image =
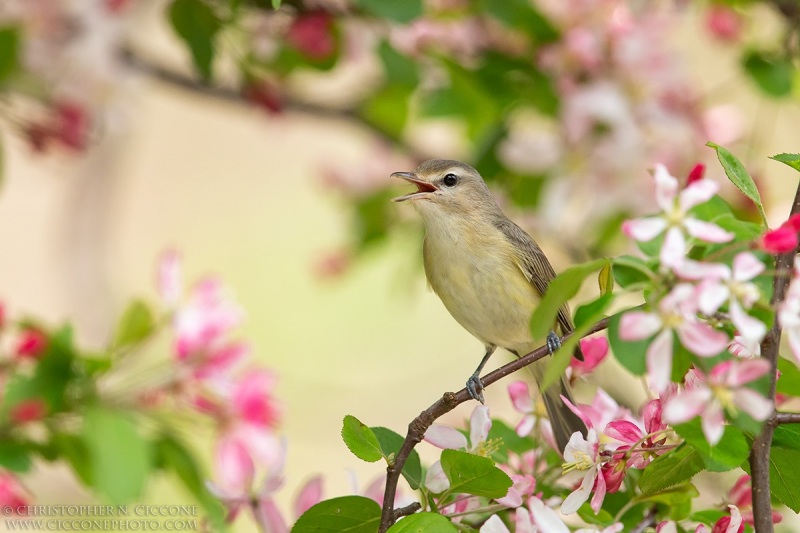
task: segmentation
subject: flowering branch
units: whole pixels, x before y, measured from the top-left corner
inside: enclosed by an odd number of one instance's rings
[[[385,533],[398,518],[414,512],[419,504],[415,504],[395,510],[394,503],[398,481],[408,456],[417,444],[422,440],[425,433],[433,422],[459,405],[471,399],[465,388],[455,393],[447,392],[436,402],[414,419],[409,425],[406,437],[393,462],[387,468],[387,474],[379,533]],[[493,371],[481,379],[485,388],[505,377],[547,356],[550,352],[546,346],[541,346],[535,350]],[[588,336],[608,328],[608,317],[596,323],[584,336]],[[561,338],[562,343],[573,334],[568,334]]]
[[[752,478],[752,494],[755,530],[761,533],[769,533],[773,531],[773,524],[770,485],[770,452],[774,431],[779,419],[778,414],[774,414],[772,420],[777,423],[765,423],[761,433],[755,438],[749,459]],[[782,331],[780,323],[776,320],[761,344],[762,357],[770,363],[768,398],[775,398],[776,390],[778,355]],[[775,276],[771,303],[775,308],[784,300],[789,280],[788,276]],[[777,255],[775,262],[775,271],[787,271],[791,268],[798,250],[796,246],[793,250]],[[790,216],[800,213],[800,185],[798,185]]]

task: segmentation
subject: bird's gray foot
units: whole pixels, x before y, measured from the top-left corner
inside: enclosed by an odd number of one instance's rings
[[[484,397],[482,393],[484,387],[477,372],[469,377],[466,383],[466,388],[468,393],[471,398],[478,401],[482,404],[484,404]]]
[[[552,355],[561,348],[561,342],[559,336],[555,332],[551,330],[547,335],[546,344],[549,354]]]

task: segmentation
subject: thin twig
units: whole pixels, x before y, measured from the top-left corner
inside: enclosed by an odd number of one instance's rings
[[[754,518],[754,529],[760,533],[770,533],[774,531],[773,526],[770,485],[770,450],[776,423],[765,423],[760,434],[755,438],[749,459],[752,479],[752,494]],[[770,363],[768,398],[774,400],[776,392],[777,367],[782,330],[779,323],[776,319],[773,325],[761,344],[762,357]],[[787,276],[775,276],[773,284],[772,307],[775,308],[784,300],[789,280]],[[775,271],[790,270],[798,249],[778,255],[775,261]],[[790,215],[800,213],[800,183],[798,186]],[[772,420],[777,420],[777,413]]]
[[[779,412],[775,414],[773,419],[775,425],[786,424],[791,424],[800,423],[800,413],[793,413]]]
[[[655,525],[658,509],[655,505],[647,512],[642,520],[632,529],[630,533],[643,533],[647,528]]]
[[[409,454],[422,439],[426,431],[433,422],[459,405],[471,399],[465,388],[455,393],[447,392],[436,402],[414,419],[409,425],[406,437],[392,464],[387,467],[387,475],[379,533],[385,533],[397,518],[393,507],[399,478]],[[482,384],[486,387],[550,354],[546,346],[543,346],[501,367],[481,378]],[[608,319],[603,319],[596,324],[584,336],[590,335],[608,327]],[[573,334],[562,337],[562,343]]]

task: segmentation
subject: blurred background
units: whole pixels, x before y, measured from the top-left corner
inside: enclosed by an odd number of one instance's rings
[[[6,0],[0,4],[0,107],[4,119],[0,221],[0,298],[9,317],[34,316],[48,324],[73,323],[80,350],[102,351],[128,301],[137,295],[157,303],[156,264],[164,250],[179,250],[189,282],[212,272],[224,280],[247,315],[240,336],[251,343],[255,360],[278,375],[275,395],[281,407],[280,433],[288,439],[286,485],[276,498],[288,507],[297,488],[313,474],[323,474],[325,497],[361,491],[383,472],[380,464],[365,464],[352,456],[339,437],[344,414],[403,433],[409,421],[446,391],[460,389],[482,354],[482,346],[459,327],[425,284],[421,261],[421,227],[411,207],[388,202],[408,189],[388,177],[427,158],[461,158],[479,168],[511,217],[536,236],[559,272],[571,263],[627,250],[617,231],[623,219],[652,209],[648,168],[661,161],[681,180],[700,162],[717,182],[728,182],[706,141],[721,143],[739,156],[757,180],[773,226],[786,219],[796,181],[790,168],[768,160],[768,155],[797,151],[800,117],[797,60],[800,8],[792,1],[705,2],[609,0],[518,0],[501,3],[461,0],[418,0],[393,4],[370,0],[285,2],[279,10],[258,0]],[[65,467],[38,463],[25,482],[38,504],[93,501]],[[589,400],[598,384],[635,411],[646,397],[636,381],[607,360],[590,383],[579,384],[578,399]],[[166,481],[154,477],[142,499],[153,503],[183,503],[192,498]],[[508,380],[486,391],[492,413],[517,423],[505,390]],[[214,444],[213,432],[184,428],[184,438],[210,463]],[[167,338],[147,347],[154,357],[170,358]],[[467,418],[473,406],[463,405],[444,420],[456,424]],[[740,214],[753,215],[752,206],[741,203]],[[422,444],[423,458],[436,456]]]

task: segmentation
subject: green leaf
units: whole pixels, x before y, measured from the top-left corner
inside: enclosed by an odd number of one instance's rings
[[[390,457],[394,458],[399,451],[404,441],[403,437],[395,432],[384,427],[372,427],[371,429],[380,444],[380,448],[384,457]],[[423,481],[421,463],[419,455],[417,451],[412,449],[408,456],[401,472],[413,490],[417,490]]]
[[[128,305],[119,322],[115,335],[112,346],[116,349],[136,344],[150,336],[155,328],[155,322],[153,314],[151,310],[147,304],[140,300],[135,300]]]
[[[762,91],[771,96],[780,98],[788,95],[792,92],[793,76],[793,68],[789,58],[780,55],[756,51],[751,51],[743,56],[743,67],[748,75]]]
[[[589,502],[585,502],[578,510],[577,513],[581,519],[589,524],[604,526],[611,526],[614,522],[614,517],[606,510],[602,508],[600,510],[596,515]]]
[[[685,482],[704,469],[704,461],[696,449],[686,444],[682,445],[674,450],[658,457],[647,466],[639,480],[639,487],[643,494],[653,494]]]
[[[742,462],[746,460],[749,454],[750,448],[741,430],[731,425],[726,426],[724,434],[718,444],[711,446],[707,441],[701,427],[701,418],[697,418],[687,423],[674,426],[675,431],[689,444],[693,446],[703,459],[706,469],[713,472],[724,472],[740,466]]]
[[[644,260],[630,255],[624,255],[614,259],[612,272],[615,280],[621,287],[626,289],[638,284],[648,283],[652,280],[653,274],[652,270]]]
[[[593,301],[578,307],[575,314],[574,320],[576,328],[581,328],[586,325],[593,325],[598,319],[595,318],[598,316],[603,317],[606,310],[613,300],[615,296],[611,293],[606,293]]]
[[[371,429],[362,423],[356,418],[350,415],[345,415],[343,422],[343,426],[341,434],[344,441],[350,451],[359,458],[368,462],[375,462],[380,460],[384,456],[378,439]]]
[[[355,0],[355,4],[362,9],[374,16],[386,19],[393,22],[403,23],[407,23],[421,16],[423,12],[423,0],[417,0],[388,1],[384,0]]]
[[[508,452],[510,451],[521,455],[531,449],[533,444],[530,438],[526,437],[520,437],[513,428],[509,426],[501,419],[493,419],[491,427],[486,440],[501,442],[502,444],[494,453],[491,457],[496,463],[505,463],[508,459]]]
[[[361,108],[361,114],[367,121],[376,126],[393,138],[400,138],[406,125],[409,113],[409,101],[413,88],[403,84],[395,83],[389,83],[366,100]]]
[[[31,465],[30,451],[28,447],[17,441],[11,440],[7,438],[0,439],[0,465],[5,469],[15,472],[21,473],[26,472],[30,469]]]
[[[278,10],[281,6],[282,2],[282,0],[271,0],[272,6],[274,10]]]
[[[141,495],[152,465],[150,444],[140,436],[134,423],[126,414],[99,406],[91,406],[86,413],[82,435],[90,453],[90,457],[93,485],[109,502],[116,504],[123,504],[133,500]]]
[[[354,233],[357,240],[357,244],[361,250],[365,249],[369,246],[382,241],[386,235],[395,215],[390,200],[393,195],[393,191],[384,190],[363,198],[358,198],[355,203],[356,220]]]
[[[444,472],[450,482],[450,493],[465,493],[488,498],[501,498],[505,496],[512,484],[510,477],[500,469],[496,467],[490,459],[457,450],[446,449],[441,452],[441,464]]]
[[[457,532],[458,530],[449,519],[439,514],[428,512],[422,512],[408,516],[397,522],[390,528],[387,533],[438,533]]]
[[[620,322],[624,311],[611,316],[609,320],[608,337],[610,347],[615,357],[620,363],[624,367],[633,374],[638,376],[646,374],[646,355],[647,349],[650,343],[650,339],[646,339],[638,341],[624,341],[620,339]],[[632,310],[635,312],[639,310]]]
[[[559,38],[559,32],[553,24],[536,8],[534,3],[524,0],[505,0],[501,1],[487,0],[481,0],[480,7],[508,27],[519,29],[527,33],[537,45],[553,42]]]
[[[323,501],[311,507],[300,517],[291,529],[291,533],[375,533],[379,526],[381,514],[381,507],[374,500],[361,496],[344,496]]]
[[[755,183],[742,163],[729,151],[723,147],[708,141],[707,145],[715,150],[726,174],[730,181],[746,196],[754,202],[760,213],[765,226],[767,220],[760,195]]]
[[[601,295],[605,295],[609,294],[613,292],[614,284],[614,278],[612,274],[612,264],[613,263],[609,262],[601,269],[598,275],[598,283]]]
[[[5,26],[0,28],[0,83],[4,82],[13,75],[18,68],[19,64],[20,38],[20,32],[18,27],[14,26]]]
[[[65,458],[72,468],[78,478],[87,486],[92,486],[92,471],[90,454],[86,444],[79,436],[67,433],[58,433],[53,436],[52,444],[58,451],[59,456]]]
[[[776,383],[776,391],[779,393],[786,394],[792,396],[796,395],[800,389],[800,369],[791,361],[783,357],[778,357],[778,369],[780,372],[780,376]]]
[[[586,278],[591,274],[599,270],[607,264],[608,260],[603,258],[568,268],[550,282],[548,288],[539,305],[534,312],[530,320],[531,332],[534,339],[543,339],[554,326],[559,309],[570,299],[575,296]]]
[[[789,449],[800,450],[800,427],[796,424],[784,424],[775,428],[772,446]]]
[[[636,496],[633,501],[640,502],[647,502],[663,504],[669,510],[669,517],[673,520],[682,520],[688,517],[691,511],[691,500],[695,497],[700,496],[698,490],[690,483],[684,483],[659,492]]]
[[[781,153],[770,157],[770,159],[781,162],[785,164],[798,171],[800,171],[800,154],[785,153]]]
[[[798,485],[796,480],[800,479],[800,450],[777,447],[772,447],[770,455],[770,481],[771,495],[791,509],[796,513],[800,513],[800,491],[797,490]]]
[[[378,48],[378,54],[382,62],[386,79],[390,83],[394,83],[408,86],[415,88],[419,82],[419,76],[417,63],[412,59],[398,52],[386,41],[382,41]]]
[[[169,18],[173,28],[185,43],[191,52],[195,67],[205,81],[209,81],[212,76],[212,64],[215,53],[215,39],[216,35],[222,27],[222,22],[211,7],[202,0],[174,0],[169,7]]]

